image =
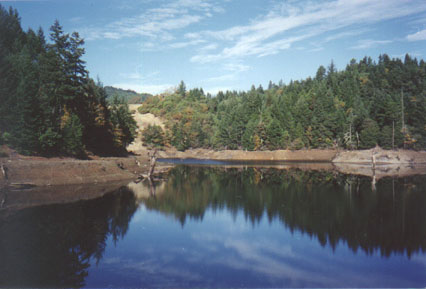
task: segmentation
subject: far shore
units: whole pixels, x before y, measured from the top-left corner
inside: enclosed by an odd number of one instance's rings
[[[191,159],[229,161],[237,163],[246,162],[282,162],[328,163],[330,168],[346,173],[358,174],[371,176],[376,175],[380,177],[378,171],[390,172],[394,175],[402,174],[406,175],[426,172],[426,151],[394,150],[385,150],[378,148],[368,150],[346,151],[327,149],[300,150],[254,151],[231,150],[217,151],[202,149],[195,149],[182,152],[170,149],[157,152],[157,157],[167,159]],[[0,172],[0,187],[11,186],[43,186],[89,184],[97,184],[116,181],[129,180],[135,180],[140,176],[147,173],[149,166],[148,149],[142,148],[133,155],[121,158],[97,158],[93,160],[79,160],[68,158],[49,158],[21,156],[15,153],[8,157],[0,157],[0,165],[5,169]],[[169,168],[171,166],[164,163],[157,163],[156,172]]]
[[[167,159],[173,158],[182,159],[199,159],[229,161],[252,161],[293,162],[322,162],[372,165],[373,161],[378,165],[407,164],[426,164],[426,151],[398,150],[385,150],[377,147],[369,150],[356,150],[318,149],[286,150],[264,151],[225,150],[219,151],[215,151],[207,149],[193,149],[182,152],[171,149],[157,152],[159,157]],[[136,153],[146,153],[146,148],[135,152]]]

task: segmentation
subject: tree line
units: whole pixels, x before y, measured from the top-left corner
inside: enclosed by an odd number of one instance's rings
[[[76,31],[71,34],[65,33],[58,20],[50,27],[49,36],[50,41],[46,41],[43,29],[23,31],[17,11],[11,8],[6,9],[0,5],[0,144],[5,143],[24,154],[41,155],[64,155],[84,157],[91,153],[102,155],[117,155],[126,153],[126,147],[135,137],[136,125],[124,101],[116,97],[107,103],[107,95],[101,83],[90,78],[82,57],[85,52],[83,47],[84,41]]]
[[[106,92],[107,96],[107,100],[113,99],[116,95],[120,98],[122,98],[129,104],[139,104],[143,102],[147,97],[152,96],[151,94],[147,93],[138,93],[135,91],[129,89],[127,90],[122,89],[113,87],[111,86],[105,86],[104,88]]]
[[[366,149],[378,145],[387,149],[397,148],[418,149],[426,149],[426,65],[424,61],[413,58],[407,54],[403,60],[383,54],[379,56],[377,63],[368,56],[359,61],[351,60],[344,70],[338,71],[332,61],[328,67],[320,66],[314,78],[310,77],[300,81],[291,81],[287,84],[270,82],[267,88],[252,86],[249,91],[232,91],[220,92],[214,97],[198,88],[187,91],[184,82],[180,83],[175,93],[159,95],[147,98],[139,112],[150,112],[167,119],[167,129],[164,133],[162,145],[172,145],[181,150],[200,147],[222,149],[266,150],[285,149],[324,148]]]

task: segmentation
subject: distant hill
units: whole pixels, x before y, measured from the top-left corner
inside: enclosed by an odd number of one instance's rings
[[[148,97],[152,96],[151,94],[147,93],[138,93],[132,90],[126,90],[109,86],[104,86],[105,90],[107,94],[107,98],[108,100],[113,98],[115,94],[116,95],[120,96],[118,97],[122,97],[130,104],[136,104],[141,103]]]

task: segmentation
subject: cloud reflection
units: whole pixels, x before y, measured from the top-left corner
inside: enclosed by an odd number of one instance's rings
[[[198,251],[210,252],[213,250],[221,252],[223,254],[200,255],[198,260],[192,260],[192,262],[201,262],[207,258],[210,264],[214,263],[228,268],[232,270],[244,271],[248,271],[269,282],[273,286],[298,287],[337,287],[348,286],[348,284],[355,284],[362,287],[371,286],[371,281],[377,278],[374,272],[358,274],[351,269],[346,269],[344,264],[351,261],[344,258],[330,255],[326,258],[323,256],[310,255],[303,249],[308,247],[301,244],[295,246],[289,243],[280,243],[276,241],[271,241],[265,238],[251,239],[240,236],[229,236],[223,239],[219,234],[205,233],[193,233],[191,237],[197,243]],[[387,280],[386,284],[392,284],[393,281],[402,281],[395,278],[387,276]],[[361,264],[353,264],[355,268]],[[336,278],[336,271],[340,277]],[[224,248],[228,253],[223,253]]]

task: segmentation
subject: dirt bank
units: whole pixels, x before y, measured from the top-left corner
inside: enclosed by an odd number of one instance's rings
[[[426,151],[397,150],[384,150],[378,147],[376,148],[367,150],[351,151],[346,151],[338,152],[333,160],[333,163],[342,163],[365,164],[372,164],[373,160],[377,165],[390,164],[426,164]]]
[[[98,184],[108,182],[134,179],[139,175],[147,173],[149,166],[146,150],[142,155],[123,158],[101,158],[94,160],[82,160],[53,158],[49,159],[45,158],[25,157],[14,154],[6,158],[0,158],[0,163],[6,173],[0,172],[0,186],[11,185],[45,186],[56,185],[87,184]],[[405,167],[404,171],[413,171],[412,167],[417,166],[416,171],[424,171],[426,167],[417,165],[426,164],[426,152],[404,151],[389,151],[376,148],[371,150],[355,151],[315,150],[303,150],[295,151],[285,150],[249,152],[238,150],[232,151],[228,150],[222,151],[216,151],[201,149],[188,150],[184,152],[179,152],[175,150],[159,151],[157,157],[166,158],[227,160],[234,161],[272,161],[303,162],[320,162],[333,163],[341,171],[355,174],[359,171],[371,171],[373,156],[376,163],[376,168],[393,166],[395,173]],[[167,165],[159,163],[156,170],[160,170]],[[382,170],[393,171],[389,167]]]
[[[7,158],[0,158],[0,167],[1,165],[6,173],[0,172],[0,187],[7,185],[12,186],[43,186],[85,184],[97,184],[109,182],[136,179],[139,175],[148,173],[149,163],[147,156],[132,156],[125,158],[102,158],[95,160],[78,160],[72,159],[26,157],[15,155]],[[166,165],[158,163],[156,171],[163,169]]]
[[[337,153],[337,150],[319,150],[315,149],[311,150],[301,150],[295,151],[287,150],[265,151],[254,151],[232,150],[216,151],[204,149],[195,149],[182,152],[170,149],[171,150],[161,151],[158,155],[162,158],[179,158],[186,159],[190,158],[199,159],[225,160],[232,161],[294,161],[317,162],[331,162]]]
[[[159,152],[159,157],[163,158],[198,159],[224,160],[235,161],[281,161],[322,162],[344,163],[365,164],[372,164],[373,156],[377,165],[384,164],[421,164],[426,163],[426,151],[419,152],[407,150],[384,150],[380,148],[375,149],[354,151],[342,151],[330,149],[326,149],[298,150],[294,151],[288,150],[264,151],[254,151],[232,150],[217,151],[202,149],[195,149],[182,152],[171,149]]]

